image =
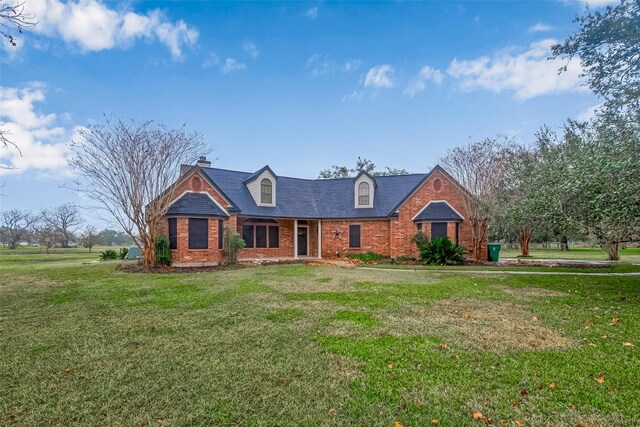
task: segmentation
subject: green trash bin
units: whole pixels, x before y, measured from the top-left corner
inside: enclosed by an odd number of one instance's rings
[[[499,243],[488,244],[488,260],[491,261],[495,262],[499,261],[499,254],[501,246]]]

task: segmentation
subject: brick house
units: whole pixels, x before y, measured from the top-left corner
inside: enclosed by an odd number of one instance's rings
[[[158,233],[169,237],[175,266],[216,265],[222,261],[223,227],[230,226],[241,234],[247,245],[239,254],[239,260],[270,259],[332,258],[352,253],[373,252],[395,258],[401,256],[417,257],[418,253],[411,239],[418,229],[433,237],[446,237],[471,249],[471,229],[465,221],[464,206],[455,180],[438,165],[428,173],[397,176],[372,176],[363,172],[354,178],[310,180],[278,176],[268,165],[253,173],[212,168],[204,157],[194,166],[184,166],[176,185],[175,196]],[[486,241],[481,255],[486,259]]]

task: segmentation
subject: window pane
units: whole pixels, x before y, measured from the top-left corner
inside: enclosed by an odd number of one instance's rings
[[[272,248],[278,248],[279,246],[279,227],[277,226],[269,226],[269,247]]]
[[[188,218],[189,232],[189,249],[208,249],[208,219],[192,218]]]
[[[422,225],[424,224],[420,223],[417,223],[416,226],[417,226],[417,230],[421,231],[422,229]]]
[[[267,179],[263,179],[261,182],[261,203],[266,203],[271,204],[272,202],[272,185],[271,181]]]
[[[369,205],[370,192],[370,188],[369,184],[365,182],[361,182],[358,186],[358,204],[361,205]]]
[[[223,249],[224,239],[224,221],[222,220],[218,220],[218,249]]]
[[[354,248],[359,248],[360,246],[360,225],[350,225],[349,228],[349,247]]]
[[[177,219],[175,218],[169,218],[168,221],[168,231],[169,237],[170,249],[177,249]]]
[[[266,233],[266,226],[255,226],[256,232],[255,231],[256,236],[256,247],[259,248],[266,248],[267,246]]]
[[[252,225],[243,225],[242,230],[243,240],[245,241],[246,245],[245,247],[249,248],[253,248],[254,246],[254,226]]]
[[[440,222],[436,223],[432,223],[431,226],[431,238],[448,237],[447,234],[447,223],[445,222]]]

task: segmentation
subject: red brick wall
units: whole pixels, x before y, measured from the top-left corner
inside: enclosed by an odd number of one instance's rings
[[[455,183],[449,180],[447,176],[439,171],[435,171],[423,185],[401,206],[398,217],[391,220],[390,234],[391,248],[391,256],[395,258],[402,255],[417,257],[418,253],[417,248],[410,240],[417,230],[412,218],[431,200],[445,200],[465,218],[466,214],[460,194],[455,187]],[[463,221],[459,227],[459,243],[471,251],[471,230],[467,222]],[[451,223],[447,226],[449,239],[455,242],[455,224]],[[441,188],[436,191],[434,183],[437,178],[441,181]],[[486,259],[486,241],[483,246],[483,252],[482,259]],[[426,224],[422,229],[429,234],[430,226]],[[472,257],[473,253],[469,252],[466,257]]]
[[[389,236],[389,221],[385,219],[383,220],[348,220],[344,221],[322,220],[322,257],[329,258],[335,257],[337,252],[342,256],[351,253],[360,253],[373,252],[384,255],[390,255]],[[360,225],[360,248],[349,248],[349,225]],[[340,237],[336,238],[335,233],[336,230],[342,231]]]
[[[177,217],[177,249],[172,250],[172,260],[174,264],[214,264],[222,262],[222,251],[218,249],[218,218],[209,218],[208,243],[208,249],[189,249],[188,223],[189,217]],[[159,235],[168,236],[168,219],[164,219],[159,226]],[[223,226],[228,221],[224,221]]]

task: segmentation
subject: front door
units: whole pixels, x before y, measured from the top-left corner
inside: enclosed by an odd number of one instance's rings
[[[308,227],[298,227],[298,245],[297,252],[298,256],[308,256]]]

